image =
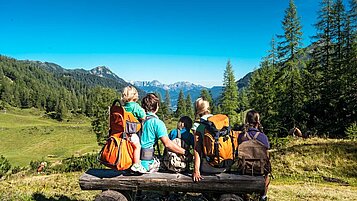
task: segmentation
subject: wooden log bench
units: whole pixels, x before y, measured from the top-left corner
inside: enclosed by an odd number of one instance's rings
[[[102,195],[98,196],[96,200],[121,200],[119,201],[135,200],[135,192],[142,190],[152,191],[181,192],[215,193],[223,194],[219,200],[243,200],[237,195],[257,193],[258,194],[263,194],[265,190],[265,186],[264,177],[260,176],[254,176],[240,175],[232,173],[222,173],[214,175],[203,175],[204,179],[199,182],[192,182],[192,174],[170,173],[161,172],[139,175],[130,175],[130,173],[123,171],[118,171],[107,169],[90,169],[82,175],[79,180],[79,183],[82,190],[103,190]]]

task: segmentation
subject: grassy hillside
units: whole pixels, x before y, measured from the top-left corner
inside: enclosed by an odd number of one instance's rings
[[[291,139],[286,148],[270,153],[273,159],[272,163],[274,176],[275,176],[277,181],[283,181],[286,183],[299,181],[306,182],[312,182],[317,183],[331,181],[344,185],[349,185],[357,187],[357,141],[338,139],[332,139],[312,138],[307,140],[299,139]]]
[[[89,120],[83,117],[72,117],[66,121],[60,122],[45,117],[43,112],[35,109],[24,109],[22,110],[14,108],[6,110],[6,114],[4,111],[0,111],[0,153],[6,157],[10,162],[12,166],[27,166],[31,160],[38,160],[45,159],[53,162],[74,155],[78,155],[96,150],[96,152],[99,148],[96,142],[96,136],[91,130]]]
[[[305,140],[289,138],[283,149],[271,151],[274,179],[272,180],[268,194],[270,200],[357,200],[357,141],[314,138]],[[10,160],[12,166],[27,166],[31,160],[39,160],[44,159],[54,162],[73,155],[79,155],[98,150],[95,136],[90,130],[90,121],[82,117],[72,117],[62,123],[45,117],[43,112],[33,109],[22,110],[18,109],[11,109],[6,112],[0,111],[0,153]],[[0,200],[92,200],[100,191],[83,191],[79,188],[78,179],[83,172],[43,175],[39,175],[25,171],[10,176],[0,181]],[[176,121],[174,120],[166,123],[169,130],[175,127]],[[200,196],[192,196],[183,200],[192,200],[196,201],[203,200]]]

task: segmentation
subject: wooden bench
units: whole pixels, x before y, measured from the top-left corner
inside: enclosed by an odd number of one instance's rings
[[[153,173],[136,176],[129,173],[107,169],[90,169],[82,175],[79,180],[79,183],[82,190],[103,190],[102,194],[95,200],[121,200],[119,201],[135,200],[135,192],[140,190],[157,191],[184,192],[214,193],[218,193],[223,195],[220,200],[243,200],[238,195],[255,193],[259,194],[263,194],[265,190],[265,186],[264,177],[260,176],[254,176],[240,175],[232,173],[222,173],[214,175],[203,175],[204,179],[199,182],[192,182],[192,174],[170,173]]]

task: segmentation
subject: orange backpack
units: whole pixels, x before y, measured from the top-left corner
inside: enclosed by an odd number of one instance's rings
[[[133,147],[129,140],[130,135],[139,132],[141,128],[140,122],[134,117],[132,113],[126,112],[124,108],[121,104],[119,100],[115,100],[112,105],[110,109],[109,123],[110,123],[109,137],[106,143],[102,149],[99,154],[99,161],[106,166],[113,169],[118,170],[125,170],[129,168],[132,164],[133,156]],[[117,106],[116,103],[119,103],[120,106]]]
[[[233,142],[237,140],[236,132],[233,132],[229,124],[229,120],[228,116],[221,114],[210,116],[207,120],[201,119],[199,123],[205,126],[203,137],[203,153],[207,161],[211,166],[216,167],[229,167],[233,164],[237,147],[237,143]]]

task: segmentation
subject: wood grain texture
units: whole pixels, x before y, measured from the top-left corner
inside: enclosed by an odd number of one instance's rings
[[[252,176],[224,173],[213,175],[203,175],[204,179],[199,182],[192,182],[192,174],[172,173],[154,173],[137,176],[124,172],[106,169],[90,169],[81,176],[79,180],[79,183],[82,190],[106,190],[108,189],[121,191],[130,190],[143,190],[166,191],[189,192],[207,192],[230,193],[234,193],[238,194],[243,193],[263,193],[265,189],[264,177],[260,176]]]

